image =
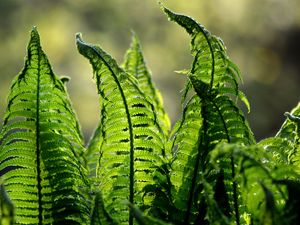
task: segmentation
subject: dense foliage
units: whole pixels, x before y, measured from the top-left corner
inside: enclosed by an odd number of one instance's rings
[[[223,42],[191,18],[163,8],[168,17],[184,28],[191,37],[191,50],[194,60],[189,70],[184,70],[187,80],[182,96],[183,115],[171,130],[168,117],[164,110],[161,95],[153,84],[142,54],[138,38],[134,35],[129,49],[121,66],[99,46],[85,43],[79,34],[75,35],[79,53],[89,60],[93,68],[96,85],[100,100],[100,114],[99,123],[88,145],[84,145],[78,121],[66,90],[67,77],[58,78],[54,73],[46,56],[41,47],[37,30],[33,27],[24,68],[14,80],[10,90],[4,122],[0,135],[0,173],[1,177],[0,208],[0,224],[189,224],[299,224],[300,187],[299,178],[299,145],[300,103],[292,110],[276,136],[257,143],[239,105],[241,101],[249,108],[248,100],[239,89],[240,71],[228,56]]]

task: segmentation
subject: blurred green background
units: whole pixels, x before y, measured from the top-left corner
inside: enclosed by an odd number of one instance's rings
[[[88,61],[77,53],[74,37],[76,32],[81,32],[85,41],[99,44],[121,63],[125,52],[130,43],[132,29],[140,38],[147,63],[151,70],[157,87],[161,90],[167,111],[173,122],[179,118],[181,113],[180,98],[180,91],[186,78],[173,72],[188,68],[192,61],[189,51],[189,36],[177,25],[168,21],[166,17],[155,0],[11,0],[0,0],[0,116],[2,119],[6,104],[6,99],[12,79],[21,71],[24,63],[24,58],[29,37],[29,32],[34,25],[38,27],[43,48],[48,56],[55,73],[71,77],[68,87],[69,92],[87,140],[98,122],[98,99],[95,85],[92,80],[92,71]],[[164,5],[175,11],[191,16],[204,25],[214,34],[221,37],[227,47],[229,55],[242,71],[244,83],[241,87],[247,95],[251,105],[251,113],[246,115],[253,130],[258,140],[276,133],[284,119],[283,113],[296,105],[300,99],[300,0],[294,0],[184,0],[162,1]]]

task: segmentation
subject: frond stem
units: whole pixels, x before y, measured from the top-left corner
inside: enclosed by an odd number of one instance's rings
[[[40,109],[40,76],[41,68],[40,70],[41,64],[40,60],[41,56],[41,50],[39,45],[38,50],[38,70],[37,85],[36,104],[36,152],[37,175],[38,203],[38,224],[41,225],[44,223],[42,221],[43,219],[42,195],[41,191],[42,187],[41,182],[42,181],[41,174],[41,170],[40,166],[41,162],[40,141],[40,117],[39,113]]]

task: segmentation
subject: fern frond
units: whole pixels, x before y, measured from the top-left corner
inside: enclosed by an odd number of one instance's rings
[[[106,208],[109,214],[116,218],[120,224],[133,224],[133,218],[124,202],[127,201],[140,207],[146,209],[150,207],[153,197],[146,195],[144,189],[146,185],[154,184],[153,174],[164,162],[163,156],[165,155],[164,146],[165,137],[157,121],[157,114],[154,106],[140,89],[138,81],[135,77],[127,73],[117,65],[116,61],[99,47],[94,45],[88,44],[82,41],[79,35],[77,35],[77,45],[79,52],[89,60],[93,67],[97,88],[100,96],[101,124],[101,137],[97,170],[97,177],[100,183],[99,187],[102,192]]]
[[[237,181],[241,189],[244,204],[247,206],[245,213],[250,216],[253,224],[259,223],[263,224],[274,221],[272,224],[294,224],[286,219],[286,214],[295,215],[298,205],[296,204],[299,200],[296,193],[299,193],[299,176],[295,171],[295,167],[282,161],[277,161],[275,158],[276,166],[273,161],[274,152],[270,151],[266,151],[261,145],[244,146],[239,144],[224,144],[226,143],[219,145],[210,153],[212,162],[216,165],[220,166],[217,162],[225,158],[233,157],[238,163],[235,180]]]
[[[297,170],[300,175],[300,103],[298,103],[298,105],[290,112],[292,113],[284,113],[287,117],[286,121],[283,124],[281,128],[277,134],[276,133],[276,137],[281,138],[288,142],[291,147],[292,145],[292,150],[287,153],[289,162],[294,165],[298,168]]]
[[[200,24],[188,16],[177,14],[166,8],[163,8],[168,17],[183,27],[191,35],[191,50],[192,54],[195,58],[190,73],[193,76],[189,76],[192,81],[198,95],[203,96],[214,91],[211,89],[217,89],[220,94],[232,95],[241,99],[250,111],[249,102],[243,93],[239,89],[238,81],[242,78],[238,68],[230,59],[227,55],[225,46],[223,42],[220,38],[213,35]]]
[[[207,126],[205,133],[210,136],[208,142],[212,147],[207,146],[212,149],[215,144],[215,142],[225,140],[232,143],[239,142],[246,144],[246,145],[255,143],[253,135],[242,113],[236,105],[227,94],[234,94],[239,97],[238,81],[237,78],[241,75],[236,66],[230,60],[226,53],[222,42],[216,37],[212,35],[201,25],[189,17],[182,15],[176,14],[165,8],[164,9],[169,18],[185,28],[192,38],[191,45],[191,49],[194,59],[189,77],[196,93],[200,98],[202,102],[202,116]]]
[[[240,192],[237,184],[234,178],[236,173],[235,171],[236,163],[233,158],[227,158],[219,162],[222,166],[221,170],[217,171],[213,169],[209,162],[208,154],[219,142],[240,143],[244,145],[250,145],[255,143],[254,137],[241,110],[237,106],[235,102],[238,97],[248,106],[249,104],[245,97],[239,89],[238,83],[240,76],[240,72],[235,64],[228,58],[223,42],[219,38],[213,35],[202,26],[191,18],[183,15],[176,14],[168,9],[163,8],[168,17],[183,27],[191,35],[191,50],[194,60],[188,77],[196,93],[200,99],[199,110],[201,113],[198,120],[202,119],[202,126],[198,127],[199,130],[193,134],[201,136],[198,138],[197,155],[188,155],[188,159],[187,164],[194,156],[197,163],[191,163],[191,165],[200,165],[194,168],[193,177],[199,177],[204,176],[204,180],[210,183],[215,191],[219,189],[217,185],[223,185],[226,180],[234,180],[230,185],[225,184],[226,189],[224,193],[228,195],[230,199],[227,205],[231,205],[229,209],[230,213],[225,213],[227,209],[222,211],[226,214],[234,218],[236,224],[240,224],[240,210],[242,209],[239,205]],[[198,192],[202,192],[204,185],[201,180],[197,183]],[[195,197],[194,186],[190,186],[189,195]],[[186,218],[189,218],[188,214],[192,212],[186,211]],[[221,204],[224,199],[219,199]],[[178,152],[183,151],[179,147]],[[200,199],[194,199],[195,203]],[[180,133],[183,131],[179,130],[176,132]],[[206,202],[210,202],[207,198]],[[201,152],[201,157],[198,156]],[[175,174],[179,172],[174,171]]]
[[[133,34],[131,45],[126,54],[125,58],[125,62],[123,63],[123,67],[126,72],[134,76],[138,80],[140,89],[145,93],[145,95],[148,99],[153,105],[158,115],[157,118],[158,122],[162,128],[166,138],[168,137],[170,129],[170,120],[168,116],[163,107],[163,102],[162,97],[158,89],[156,89],[152,80],[150,71],[148,69],[142,53],[141,46],[138,38],[136,34]]]
[[[75,113],[74,113],[63,83],[53,72],[47,58],[40,45],[39,33],[33,28],[28,48],[28,53],[24,68],[13,82],[8,99],[8,104],[0,137],[0,171],[4,186],[15,207],[15,220],[17,224],[87,224],[89,220],[89,201],[86,193],[88,186],[84,169],[81,165],[84,148],[81,134]]]

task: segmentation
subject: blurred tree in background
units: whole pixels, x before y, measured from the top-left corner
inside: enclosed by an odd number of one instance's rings
[[[155,0],[22,0],[0,0],[0,111],[0,117],[3,117],[5,104],[10,84],[13,78],[22,68],[30,31],[33,25],[38,27],[41,37],[42,45],[47,54],[56,74],[70,76],[71,80],[68,85],[70,95],[82,125],[86,139],[91,133],[98,121],[98,99],[95,86],[92,81],[92,72],[87,61],[78,54],[75,45],[74,34],[80,31],[87,42],[98,43],[121,63],[125,52],[129,45],[131,36],[131,30],[135,31],[140,38],[148,65],[152,71],[154,81],[162,93],[167,110],[173,122],[179,118],[181,110],[179,93],[183,86],[184,78],[173,71],[189,68],[192,59],[189,52],[189,39],[185,32],[172,23],[168,22]],[[251,113],[247,115],[257,139],[263,138],[275,133],[284,119],[283,113],[291,109],[300,100],[300,0],[280,0],[212,0],[208,1],[198,0],[170,0],[162,1],[164,5],[175,11],[190,15],[199,21],[215,34],[223,39],[228,49],[229,54],[241,69],[244,80],[243,88],[248,97],[251,104]]]

